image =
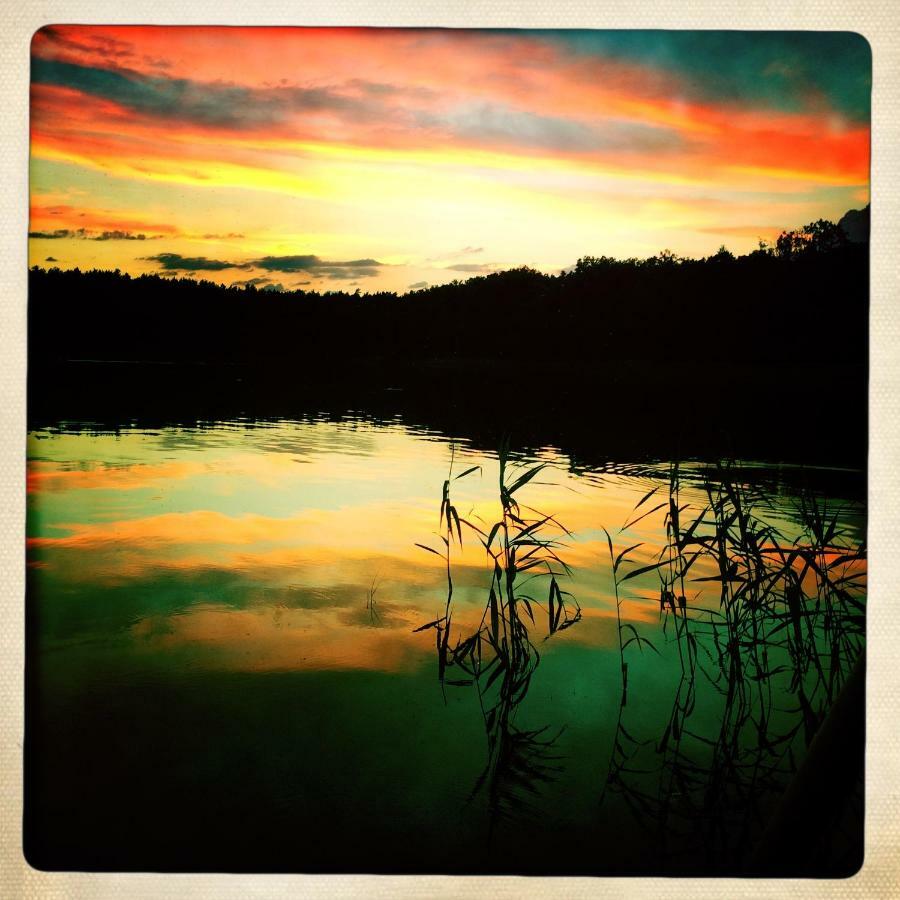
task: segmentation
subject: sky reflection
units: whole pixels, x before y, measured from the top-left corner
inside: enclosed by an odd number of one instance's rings
[[[29,561],[46,646],[86,637],[143,656],[190,658],[190,665],[241,670],[364,668],[393,672],[421,664],[433,650],[432,635],[413,630],[441,613],[446,596],[444,561],[415,545],[438,546],[440,488],[453,458],[455,474],[477,465],[481,470],[453,484],[453,499],[462,516],[487,531],[498,515],[496,460],[463,445],[423,438],[399,426],[325,422],[284,423],[259,428],[219,427],[110,434],[36,432],[29,438]],[[617,550],[642,542],[632,557],[635,565],[646,564],[664,539],[661,511],[620,532],[636,502],[655,483],[650,478],[605,474],[586,479],[571,472],[568,458],[549,449],[539,455],[548,466],[519,499],[554,516],[571,532],[563,555],[574,571],[568,586],[583,608],[583,621],[551,641],[609,645],[615,605],[604,527],[611,530]],[[472,534],[464,534],[464,548],[453,550],[455,624],[477,629],[490,579],[483,549]],[[658,588],[653,573],[628,583],[623,611],[633,621],[658,618]],[[538,602],[546,587],[533,586]],[[368,606],[375,587],[374,613]]]

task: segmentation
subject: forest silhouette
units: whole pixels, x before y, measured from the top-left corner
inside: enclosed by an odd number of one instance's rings
[[[600,358],[658,360],[662,354],[720,360],[773,361],[865,361],[867,341],[868,245],[848,241],[840,227],[821,221],[781,235],[775,244],[736,258],[724,248],[706,259],[680,259],[668,250],[644,260],[583,257],[571,270],[554,277],[525,267],[474,277],[403,294],[257,290],[256,286],[226,287],[209,281],[93,270],[30,270],[30,350],[33,359],[61,361],[77,359],[304,366],[312,362],[339,365],[348,359],[471,359],[515,361],[531,366],[552,360],[563,363]]]
[[[354,408],[491,441],[515,424],[524,442],[563,442],[574,432],[593,443],[599,416],[618,432],[617,452],[639,453],[704,452],[725,433],[746,452],[863,464],[866,451],[869,247],[856,226],[853,241],[841,226],[821,219],[738,258],[724,248],[705,259],[683,259],[668,251],[646,259],[581,258],[572,269],[553,276],[523,267],[402,294],[260,290],[254,286],[228,287],[203,280],[110,272],[32,268],[29,280],[30,415],[33,425],[64,417],[121,424],[123,413],[155,423],[242,415],[256,418]],[[678,447],[661,447],[661,434],[677,435]]]

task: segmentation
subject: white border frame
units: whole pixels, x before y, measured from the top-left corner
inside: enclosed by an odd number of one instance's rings
[[[4,589],[0,599],[0,895],[11,898],[182,898],[313,897],[434,898],[479,896],[569,898],[618,897],[771,898],[900,898],[900,758],[895,725],[900,695],[900,666],[893,661],[900,634],[894,591],[900,572],[900,517],[892,510],[900,497],[900,455],[897,438],[900,421],[900,317],[897,306],[900,283],[900,165],[900,14],[878,0],[784,0],[774,3],[739,0],[666,0],[640,5],[632,0],[518,0],[512,3],[481,0],[313,0],[304,4],[274,3],[257,14],[242,0],[203,0],[187,7],[182,0],[157,0],[152,6],[100,0],[87,4],[64,0],[0,0],[3,26],[0,30],[0,96],[6,120],[6,139],[0,152],[0,174],[6,187],[0,200],[2,245],[0,256],[0,337],[4,343],[0,373],[0,569]],[[33,870],[21,853],[24,627],[26,225],[28,206],[28,102],[30,37],[42,25],[67,22],[90,23],[598,28],[673,28],[857,31],[869,40],[873,53],[873,114],[869,540],[871,557],[868,632],[866,861],[859,875],[844,881],[627,878],[548,878],[415,876],[279,876],[47,873]]]

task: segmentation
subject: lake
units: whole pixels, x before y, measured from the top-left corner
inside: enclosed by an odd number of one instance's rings
[[[685,618],[696,624],[694,643],[680,639],[678,609],[660,603],[660,569],[625,578],[626,573],[653,565],[667,539],[670,461],[618,460],[586,467],[551,446],[509,456],[516,474],[546,464],[515,495],[520,503],[553,517],[541,527],[572,574],[556,568],[565,608],[554,629],[546,579],[535,579],[534,603],[519,615],[530,643],[528,680],[492,721],[484,690],[505,690],[506,679],[473,678],[460,659],[442,675],[440,645],[448,591],[441,489],[449,474],[453,507],[465,524],[451,543],[452,643],[479,632],[493,572],[480,538],[499,517],[498,455],[435,431],[351,415],[293,420],[243,421],[105,431],[77,422],[31,431],[28,446],[26,851],[41,868],[116,870],[615,873],[737,873],[750,864],[809,745],[807,705],[817,724],[840,694],[841,682],[805,669],[799,679],[774,648],[762,723],[749,688],[745,719],[735,722],[726,754],[723,724],[734,699],[716,682],[713,620],[723,582],[704,557],[691,572]],[[862,619],[865,580],[852,551],[865,540],[864,472],[743,462],[739,481],[765,500],[760,515],[786,548],[802,541],[810,496],[837,522],[823,552],[853,587],[854,623]],[[858,779],[853,780],[814,852],[851,872],[862,825]],[[703,465],[686,461],[679,472],[683,519],[707,503]],[[830,654],[831,624],[808,639],[842,672],[850,669],[859,634]],[[631,546],[614,579],[607,529],[616,555]],[[685,689],[684,653],[696,657]],[[627,659],[627,703],[623,705],[623,659]],[[816,681],[800,703],[797,686]]]

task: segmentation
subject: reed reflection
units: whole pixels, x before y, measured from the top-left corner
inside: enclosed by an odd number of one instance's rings
[[[558,735],[548,734],[548,726],[529,730],[515,726],[515,713],[525,697],[541,656],[531,636],[539,618],[545,625],[547,638],[578,623],[582,611],[574,596],[560,587],[560,581],[571,576],[571,569],[561,556],[563,542],[550,534],[561,532],[572,536],[554,515],[544,514],[520,500],[518,493],[546,468],[546,464],[521,468],[511,465],[508,446],[502,446],[498,454],[500,517],[492,524],[480,525],[460,516],[451,498],[451,483],[471,475],[481,467],[472,467],[454,476],[452,458],[450,472],[443,485],[439,519],[443,549],[418,545],[445,561],[447,585],[445,612],[437,619],[416,630],[434,629],[438,661],[438,677],[443,688],[475,685],[487,735],[487,763],[472,792],[486,791],[490,834],[499,818],[515,817],[529,807],[528,797],[537,793],[539,785],[552,780],[560,758],[552,752]],[[486,554],[490,574],[482,616],[476,628],[453,629],[454,603],[452,548],[462,546],[463,525],[479,540]],[[457,668],[463,677],[452,677]]]
[[[659,613],[664,639],[676,647],[680,671],[672,693],[671,707],[657,734],[633,734],[627,723],[629,661],[635,650],[657,650],[650,638],[619,618],[619,646],[622,680],[618,717],[601,803],[612,795],[624,801],[649,835],[667,870],[781,875],[852,870],[861,860],[861,820],[853,806],[861,801],[866,550],[841,523],[841,512],[807,494],[799,500],[800,532],[791,540],[765,518],[768,497],[742,480],[740,468],[728,463],[704,474],[701,503],[686,502],[678,464],[671,467],[667,497],[653,509],[663,509],[666,539],[651,566],[619,571],[633,547],[616,553],[610,536],[609,551],[618,596],[621,584],[651,569],[659,576]],[[834,837],[848,818],[857,822],[841,840]],[[636,512],[661,488],[639,500]]]
[[[623,803],[652,842],[661,871],[773,874],[852,870],[861,851],[860,803],[866,551],[844,520],[847,512],[809,494],[800,495],[792,529],[779,529],[770,518],[774,508],[764,489],[746,482],[740,467],[729,462],[706,468],[692,482],[675,462],[667,480],[642,495],[615,536],[605,531],[613,588],[620,673],[619,702],[598,811]],[[447,575],[444,614],[416,630],[434,632],[438,675],[442,690],[475,686],[487,740],[487,761],[471,792],[486,794],[489,843],[499,823],[535,815],[542,791],[568,762],[555,750],[560,731],[516,726],[516,713],[527,696],[541,657],[532,635],[540,628],[544,641],[582,621],[582,607],[560,584],[571,577],[562,536],[573,537],[555,516],[526,505],[518,493],[546,467],[514,467],[505,446],[498,452],[500,515],[493,525],[459,516],[450,487],[481,469],[473,466],[444,480],[439,514],[441,547],[418,546],[442,560]],[[480,622],[474,627],[455,625],[453,554],[462,548],[464,528],[483,546],[489,572]],[[654,656],[672,672],[671,687],[648,698],[628,677],[639,654],[638,673]],[[642,541],[621,546],[639,523],[661,517],[660,539],[647,549]],[[656,635],[629,612],[629,603],[654,604],[660,623]],[[646,712],[631,723],[634,706],[657,710],[658,731],[646,729]],[[806,819],[801,836],[789,833]],[[601,695],[617,688],[598,684]],[[835,838],[842,826],[853,833]]]
[[[401,805],[406,818],[434,802],[471,828],[475,819],[487,827],[489,853],[553,825],[558,845],[579,845],[579,834],[615,839],[620,827],[636,834],[617,866],[636,872],[644,862],[627,857],[652,839],[658,871],[803,872],[804,861],[828,854],[823,835],[848,829],[839,869],[861,835],[859,757],[863,745],[858,696],[863,667],[866,565],[860,510],[743,465],[619,465],[586,474],[557,451],[486,453],[396,428],[287,423],[254,429],[33,436],[30,449],[29,596],[36,618],[33,646],[42,679],[63,678],[87,709],[97,685],[127,706],[116,685],[172,683],[176,699],[201,677],[212,691],[225,680],[248,679],[262,695],[280,678],[282,699],[313,696],[312,683],[329,685],[322,712],[339,735],[357,726],[385,755],[418,753],[419,728],[427,728],[437,748],[417,772],[398,773],[390,791],[406,798],[412,777],[422,792]],[[409,734],[376,735],[366,721],[374,696],[387,707],[416,699],[418,716]],[[374,810],[382,801],[372,785],[361,788]],[[289,758],[273,725],[272,753]],[[589,846],[565,864],[589,866]],[[248,714],[234,694],[236,724]],[[428,793],[443,778],[440,804]],[[309,789],[300,772],[294,790]]]

